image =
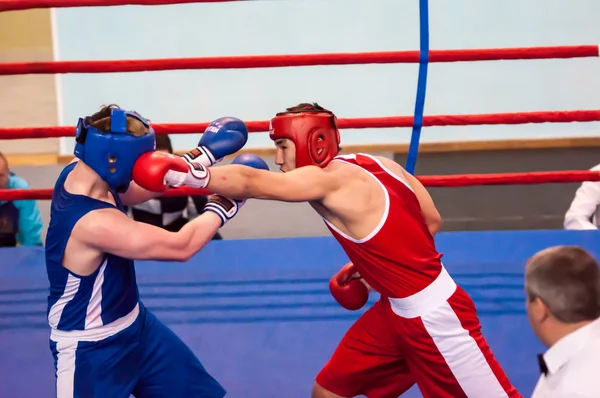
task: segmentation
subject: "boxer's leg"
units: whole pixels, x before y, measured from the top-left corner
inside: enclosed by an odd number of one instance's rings
[[[365,395],[369,398],[396,398],[415,384],[414,377],[410,373],[404,358],[401,342],[380,299],[372,308],[365,312],[347,332],[338,346],[333,355],[318,375],[313,390],[313,398],[324,398],[353,397],[359,395]]]
[[[409,366],[415,377],[418,385],[425,398],[458,398],[462,397],[475,398],[507,398],[520,397],[518,391],[513,387],[492,353],[481,332],[481,328],[473,302],[463,289],[458,288],[454,294],[445,304],[423,316],[409,319],[403,318],[403,331],[409,347],[406,352]]]
[[[50,348],[55,359],[56,383],[56,398],[104,398],[108,397],[121,398],[129,398],[137,381],[139,369],[141,367],[137,336],[135,324],[111,337],[96,342],[71,340],[50,341]]]
[[[225,389],[208,373],[195,355],[174,332],[161,322],[149,311],[145,310],[146,317],[144,334],[142,340],[144,361],[140,380],[134,391],[135,398],[223,398],[226,394]]]

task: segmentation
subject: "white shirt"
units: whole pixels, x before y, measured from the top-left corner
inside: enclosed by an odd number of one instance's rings
[[[565,215],[564,224],[564,228],[570,230],[582,230],[597,229],[600,223],[600,182],[592,181],[585,181],[578,189],[572,202],[570,207]],[[591,169],[591,171],[600,171],[600,164]]]
[[[600,318],[564,337],[552,346],[543,356],[548,371],[547,375],[542,374],[534,390],[532,398],[600,398]]]

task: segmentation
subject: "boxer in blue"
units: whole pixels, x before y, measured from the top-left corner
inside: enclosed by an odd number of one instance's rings
[[[141,155],[154,152],[155,146],[154,130],[142,116],[111,105],[88,117],[80,119],[77,126],[74,161],[64,168],[56,182],[51,203],[51,218],[46,240],[46,266],[50,287],[47,314],[51,329],[50,346],[54,359],[56,374],[56,393],[58,398],[92,397],[105,398],[189,398],[196,397],[219,398],[225,396],[225,390],[206,370],[189,348],[168,328],[146,309],[140,300],[136,280],[134,260],[185,261],[202,249],[222,225],[234,216],[244,203],[215,195],[211,196],[204,213],[175,233],[148,224],[136,222],[127,217],[123,206],[140,203],[158,195],[143,189],[132,181],[133,164]],[[169,154],[170,171],[163,181],[165,188],[184,185],[194,187],[203,186],[205,168],[238,151],[247,143],[247,128],[241,120],[227,117],[215,120],[202,135],[198,147],[183,158]],[[256,166],[268,169],[264,162]]]

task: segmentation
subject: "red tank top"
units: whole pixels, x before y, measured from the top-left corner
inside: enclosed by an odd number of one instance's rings
[[[360,240],[356,240],[348,236],[326,221],[326,225],[340,244],[363,278],[377,291],[383,295],[394,298],[402,298],[410,296],[422,290],[434,281],[441,271],[442,267],[441,260],[442,254],[437,252],[434,240],[427,228],[417,197],[409,185],[395,176],[378,160],[370,155],[355,154],[335,157],[335,161],[343,161],[360,167],[378,181],[385,192],[385,210],[380,222],[368,236]]]

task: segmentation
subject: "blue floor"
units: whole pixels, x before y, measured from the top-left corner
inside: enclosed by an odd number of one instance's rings
[[[141,295],[146,305],[190,346],[207,368],[229,391],[228,397],[253,398],[308,398],[315,375],[328,358],[345,331],[361,313],[344,311],[330,297],[327,285],[329,278],[348,260],[335,241],[328,237],[231,241],[214,241],[188,263],[138,262],[137,269]],[[581,245],[598,256],[600,234],[596,231],[494,232],[443,233],[436,238],[446,266],[457,281],[471,294],[477,305],[486,338],[513,383],[525,397],[530,396],[538,376],[536,354],[544,350],[530,330],[524,310],[523,269],[525,260],[538,250],[552,245],[567,244]],[[0,397],[52,397],[54,384],[53,362],[48,345],[48,331],[45,316],[47,290],[43,249],[16,248],[0,250]],[[405,397],[421,397],[414,387]]]

